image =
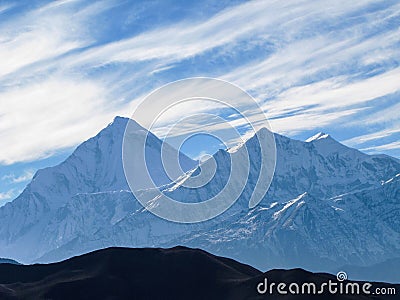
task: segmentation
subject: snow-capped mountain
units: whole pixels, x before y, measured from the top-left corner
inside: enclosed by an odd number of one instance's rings
[[[131,213],[133,207],[140,207],[139,203],[131,201],[124,202],[124,194],[131,196],[128,187],[123,170],[121,149],[124,134],[128,119],[116,117],[113,122],[96,136],[81,144],[64,162],[57,166],[39,170],[25,190],[13,201],[0,208],[0,252],[6,257],[14,257],[23,262],[29,262],[58,247],[81,234],[91,234],[99,226],[107,226],[104,222],[109,220],[110,225],[127,214]],[[149,145],[149,168],[153,170],[162,170],[161,151],[162,142],[155,136],[150,133],[147,138]],[[198,164],[180,153],[182,168],[188,170]],[[160,185],[171,182],[165,173],[159,172],[154,180]],[[95,198],[104,193],[108,195],[104,208],[100,204],[89,200]],[[71,212],[75,213],[77,209],[81,210],[81,219],[77,220],[67,219]],[[136,134],[146,135],[147,131],[137,124]],[[165,151],[173,152],[177,150],[167,146]],[[87,205],[79,208],[80,204]]]
[[[249,211],[245,205],[254,184],[250,183],[239,201],[240,209],[215,225],[178,239],[173,242],[205,249],[214,253],[232,257],[262,269],[277,267],[302,267],[318,271],[326,271],[345,264],[362,265],[369,265],[400,255],[400,228],[399,223],[400,201],[400,165],[398,160],[384,155],[371,156],[340,144],[327,134],[319,133],[305,142],[297,141],[275,134],[277,150],[277,163],[271,187],[266,196],[259,206]],[[254,137],[246,143],[252,161],[257,160],[257,144]],[[258,169],[253,164],[249,178],[257,176]]]
[[[328,270],[341,265],[371,265],[400,255],[400,225],[399,221],[400,199],[400,162],[394,158],[382,155],[367,155],[357,150],[342,145],[327,134],[321,133],[303,142],[275,134],[277,157],[275,173],[270,189],[259,205],[249,211],[249,199],[260,172],[260,151],[258,142],[265,143],[266,129],[262,129],[258,134],[233,151],[220,151],[215,154],[216,174],[209,183],[198,189],[185,188],[182,184],[187,180],[193,180],[196,170],[178,183],[170,183],[162,173],[158,173],[158,184],[165,184],[164,193],[182,202],[198,202],[208,199],[222,189],[229,178],[231,157],[241,158],[248,151],[250,159],[250,168],[247,185],[237,202],[223,214],[206,222],[194,224],[179,224],[160,219],[143,208],[128,189],[122,166],[121,151],[122,141],[127,119],[118,118],[95,137],[85,142],[62,164],[39,171],[21,195],[12,202],[0,208],[0,256],[12,258],[24,262],[59,260],[88,251],[109,246],[171,246],[179,244],[202,248],[216,254],[228,256],[264,269],[268,267],[306,267],[313,270]],[[160,153],[161,141],[151,133],[148,142],[153,150],[152,169],[161,169]],[[194,168],[198,164],[180,153],[186,171]],[[205,171],[213,166],[207,161],[200,167]],[[147,134],[145,130],[137,124],[137,134]]]

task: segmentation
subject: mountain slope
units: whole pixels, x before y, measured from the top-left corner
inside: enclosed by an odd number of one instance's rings
[[[232,217],[205,232],[192,233],[178,240],[184,245],[200,247],[217,254],[234,258],[262,269],[282,267],[286,268],[295,266],[318,271],[336,270],[337,266],[348,264],[368,266],[399,255],[400,235],[398,227],[400,179],[375,188],[324,200],[318,199],[306,193],[286,202],[274,202],[267,206],[260,206]],[[399,278],[390,277],[390,281],[399,281]],[[356,277],[364,279],[369,277]]]

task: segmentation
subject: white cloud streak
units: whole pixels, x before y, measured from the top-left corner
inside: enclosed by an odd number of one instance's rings
[[[5,12],[14,6],[11,4],[0,4],[0,14],[4,13]]]
[[[72,79],[61,78],[52,78],[20,88],[10,89],[0,94],[0,103],[2,115],[0,119],[0,137],[4,146],[0,148],[0,164],[10,164],[20,161],[27,161],[42,158],[52,154],[57,150],[74,146],[93,135],[114,117],[114,112],[119,108],[118,103],[108,101],[106,89],[95,82],[84,80],[77,81]]]
[[[70,13],[64,8],[60,7],[61,3],[56,6],[54,4],[31,11],[8,22],[0,24],[0,57],[8,58],[1,61],[0,77],[10,74],[30,65],[48,60],[53,59],[70,51],[84,46],[89,44],[89,38],[78,29],[84,20],[79,17],[71,17]]]
[[[112,63],[137,62],[154,60],[163,64],[162,69],[170,64],[208,51],[215,48],[241,40],[247,40],[253,37],[258,37],[265,40],[277,38],[268,33],[274,33],[277,27],[282,29],[278,33],[285,35],[287,39],[291,40],[308,26],[307,20],[317,16],[326,18],[339,17],[344,14],[365,6],[372,2],[365,0],[350,4],[346,1],[341,0],[327,3],[321,3],[313,1],[286,1],[285,3],[276,1],[252,1],[227,9],[203,22],[187,21],[164,28],[160,28],[126,39],[91,48],[76,55],[70,56],[63,61],[63,65],[71,67],[88,66],[100,66]]]
[[[395,141],[395,142],[390,143],[378,146],[374,146],[360,149],[363,151],[372,151],[376,152],[384,150],[391,150],[400,149],[400,143],[399,141]]]
[[[362,135],[354,137],[350,139],[345,140],[342,142],[350,146],[353,146],[366,143],[367,142],[376,140],[388,137],[396,133],[400,133],[400,127],[396,127],[398,128],[393,128],[381,130],[376,132]]]
[[[0,62],[0,95],[0,135],[3,145],[0,149],[0,164],[10,165],[14,163],[35,160],[49,156],[60,150],[75,146],[95,134],[106,124],[110,122],[123,105],[116,99],[110,100],[108,90],[104,81],[91,79],[71,70],[59,71],[60,57],[71,51],[89,45],[92,41],[86,29],[86,24],[90,18],[111,6],[110,2],[97,3],[85,6],[77,11],[74,5],[80,1],[57,1],[27,12],[8,22],[0,23],[0,57],[8,57]]]
[[[336,111],[341,110],[353,105],[362,104],[366,102],[395,92],[400,90],[400,68],[399,68],[362,80],[355,82],[350,82],[346,79],[338,78],[330,79],[298,87],[294,87],[283,92],[274,100],[266,103],[264,107],[267,112],[274,115],[296,110],[306,107],[314,107],[306,110],[309,112],[323,112],[334,109]]]
[[[31,180],[34,174],[34,171],[29,169],[30,170],[25,170],[22,174],[18,176],[12,173],[13,174],[4,175],[2,178],[2,180],[12,184],[19,183],[27,182],[27,181]]]
[[[7,200],[13,199],[16,195],[17,194],[14,189],[11,189],[11,190],[4,192],[0,193],[0,203]]]

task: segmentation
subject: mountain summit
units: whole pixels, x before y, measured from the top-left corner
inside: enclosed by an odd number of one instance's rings
[[[306,140],[305,142],[311,142],[323,139],[326,139],[331,138],[330,135],[322,132],[320,132],[307,139]]]

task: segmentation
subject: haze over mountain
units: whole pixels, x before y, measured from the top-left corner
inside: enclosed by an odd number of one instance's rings
[[[339,143],[327,134],[321,133],[305,142],[298,141],[276,134],[277,162],[275,174],[269,191],[259,205],[249,211],[249,198],[259,175],[259,152],[257,138],[263,144],[263,129],[235,151],[219,151],[214,156],[217,166],[216,175],[206,186],[196,189],[189,189],[169,181],[162,172],[157,174],[158,184],[165,184],[164,192],[181,201],[203,201],[222,189],[229,176],[231,155],[242,156],[247,148],[251,162],[248,182],[240,198],[231,208],[217,218],[197,224],[181,224],[169,222],[154,216],[142,207],[128,188],[122,168],[121,147],[127,119],[117,117],[115,121],[93,138],[81,144],[69,158],[60,165],[38,171],[32,181],[19,197],[12,202],[0,208],[0,257],[8,257],[24,263],[56,261],[97,249],[112,246],[126,246],[130,247],[186,245],[203,249],[215,254],[231,257],[261,269],[277,267],[300,267],[321,271],[333,270],[336,266],[349,265],[369,266],[400,255],[400,226],[398,215],[400,208],[400,163],[397,159],[383,155],[368,155]],[[156,171],[161,168],[159,156],[161,141],[151,134],[148,142],[152,145],[152,168]],[[185,171],[195,168],[196,163],[180,153]],[[138,134],[146,134],[145,130],[138,125]],[[201,167],[208,169],[207,162]]]

